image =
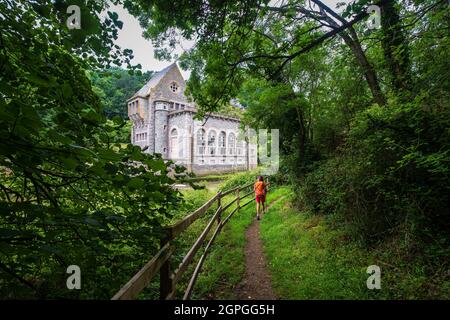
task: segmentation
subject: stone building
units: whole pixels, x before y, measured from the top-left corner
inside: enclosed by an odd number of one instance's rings
[[[133,121],[131,136],[131,143],[139,146],[148,153],[160,153],[164,159],[169,159],[178,164],[185,166],[188,170],[198,174],[247,170],[254,168],[257,164],[257,149],[255,143],[246,143],[243,132],[239,130],[240,126],[240,120],[236,118],[222,114],[211,114],[207,119],[199,120],[193,118],[196,113],[195,103],[189,102],[184,93],[186,86],[185,82],[177,65],[173,63],[153,76],[142,88],[127,101],[129,118]]]

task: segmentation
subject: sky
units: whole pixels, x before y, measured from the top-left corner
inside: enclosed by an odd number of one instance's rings
[[[111,6],[110,11],[118,12],[119,18],[123,23],[123,27],[121,31],[119,29],[118,38],[115,43],[123,48],[127,48],[133,50],[134,58],[132,61],[133,64],[142,64],[142,71],[146,71],[150,70],[155,71],[159,71],[172,63],[172,61],[161,61],[154,58],[154,48],[152,45],[150,40],[147,40],[142,37],[143,30],[139,24],[138,20],[127,12],[122,6]],[[182,48],[177,48],[176,53],[181,54],[184,49],[189,49],[195,44],[191,41],[185,41],[181,43]],[[336,8],[336,4],[339,0],[323,0],[323,2],[332,8]],[[180,69],[183,76],[186,80],[189,78],[190,71],[185,71]],[[342,2],[346,2],[350,0],[340,0]]]
[[[119,18],[123,23],[123,27],[118,34],[118,38],[115,43],[125,49],[125,48],[133,50],[134,59],[132,61],[133,64],[142,64],[142,71],[159,71],[172,63],[172,61],[161,61],[154,58],[154,48],[150,40],[144,39],[142,35],[143,31],[137,19],[131,15],[121,6],[111,6],[110,11],[117,12]],[[182,43],[183,49],[190,49],[194,43],[187,41]],[[181,73],[186,80],[188,79],[190,73],[189,71],[185,71],[180,68]],[[181,48],[177,48],[176,53],[180,54],[183,50]]]

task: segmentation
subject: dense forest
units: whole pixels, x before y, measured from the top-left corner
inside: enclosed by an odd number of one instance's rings
[[[131,73],[124,69],[116,67],[100,71],[92,70],[90,79],[92,83],[94,92],[101,98],[104,114],[107,118],[112,119],[116,116],[118,116],[125,120],[128,118],[126,106],[126,101],[134,95],[152,76],[155,72],[149,71],[142,73]]]
[[[119,67],[97,70],[90,70],[89,75],[92,85],[93,90],[101,100],[102,106],[102,113],[111,125],[116,119],[117,125],[110,135],[110,140],[117,143],[129,143],[131,135],[131,123],[128,119],[126,101],[136,93],[152,76],[155,72],[149,71],[141,73],[130,72]]]
[[[193,1],[184,2],[116,0],[141,22],[145,37],[153,42],[158,57],[169,59],[180,38],[195,39],[196,45],[181,56],[179,64],[192,72],[187,88],[202,114],[228,109],[230,99],[238,99],[245,109],[242,115],[243,123],[256,129],[280,129],[280,170],[272,181],[291,186],[294,191],[293,205],[306,213],[332,218],[337,228],[345,229],[350,240],[370,250],[383,247],[404,265],[419,264],[433,284],[448,288],[450,246],[450,13],[446,0],[374,1],[381,9],[381,25],[373,30],[366,25],[368,0],[340,3],[338,12],[319,1],[286,0],[274,5],[267,0]],[[115,45],[117,32],[124,25],[104,1],[74,1],[81,9],[82,29],[68,29],[66,1],[6,1],[0,4],[0,299],[42,298],[109,299],[158,249],[163,226],[191,204],[170,186],[175,180],[167,175],[171,163],[129,144],[125,101],[153,75],[131,64],[132,51]],[[66,290],[66,267],[76,264],[83,270],[83,290]],[[421,297],[435,297],[430,287]]]
[[[144,154],[138,147],[114,141],[125,123],[120,116],[108,121],[107,117],[112,113],[124,114],[124,101],[108,100],[114,97],[122,99],[136,88],[145,75],[127,83],[120,92],[118,86],[101,85],[94,72],[99,73],[127,64],[129,70],[139,75],[138,66],[130,66],[131,51],[120,48],[113,43],[122,24],[116,13],[110,12],[103,2],[90,1],[86,4],[79,2],[84,28],[70,29],[66,26],[68,4],[61,1],[2,1],[0,5],[0,62],[1,76],[0,123],[1,212],[0,219],[0,297],[5,298],[50,298],[61,297],[84,298],[109,298],[127,279],[128,273],[119,270],[136,270],[159,246],[160,227],[181,198],[170,186],[170,178],[156,172],[166,172],[167,164],[157,155]],[[66,286],[66,270],[71,265],[78,265],[83,272],[83,290],[69,291]],[[106,10],[105,16],[99,17]]]
[[[195,8],[181,7],[176,12],[157,4],[147,8],[151,15],[162,16],[166,19],[150,20],[146,25],[150,39],[162,41],[170,28],[180,28],[184,35],[198,35],[198,45],[183,57],[183,64],[194,71],[188,85],[196,101],[206,110],[214,110],[222,102],[236,95],[247,108],[246,123],[255,128],[279,128],[283,157],[281,168],[292,178],[293,183],[301,183],[304,193],[299,201],[326,214],[338,210],[359,227],[360,235],[373,240],[403,229],[434,243],[438,247],[447,240],[448,220],[449,84],[449,45],[448,4],[444,1],[380,1],[382,21],[380,28],[372,30],[360,22],[362,7],[368,1],[358,1],[346,7],[341,16],[320,1],[314,1],[309,5],[300,1],[287,1],[281,6],[272,7],[259,1],[249,1],[244,5],[217,5],[204,11],[201,6]],[[198,20],[198,10],[203,13]]]
[[[246,6],[217,5],[204,12],[201,8],[180,8],[174,13],[161,4],[148,7],[150,14],[167,18],[147,23],[148,32],[153,40],[163,39],[170,27],[179,28],[187,35],[195,34],[199,37],[197,46],[183,57],[183,64],[193,69],[189,90],[205,110],[214,110],[220,102],[236,95],[247,108],[246,122],[254,128],[279,128],[283,158],[280,167],[292,183],[299,184],[298,204],[326,214],[340,213],[355,230],[355,234],[369,242],[380,241],[394,235],[406,241],[404,245],[415,253],[433,248],[433,258],[448,257],[449,201],[449,52],[448,4],[444,1],[380,1],[382,21],[380,28],[371,30],[363,23],[358,23],[362,6],[368,1],[359,1],[346,7],[341,16],[320,1],[312,1],[312,7],[301,1],[288,1],[280,7],[272,7],[258,1],[249,1]],[[203,13],[199,21],[197,9]]]

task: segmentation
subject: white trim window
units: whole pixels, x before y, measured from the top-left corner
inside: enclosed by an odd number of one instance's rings
[[[216,131],[212,130],[208,133],[208,155],[214,156],[216,153]]]
[[[243,147],[244,145],[243,140],[239,140],[238,138],[237,145],[237,155],[239,156],[243,155]]]
[[[229,133],[228,138],[228,154],[231,155],[235,154],[235,144],[236,142],[234,133]]]
[[[219,134],[218,140],[219,154],[225,156],[226,154],[226,133],[223,131],[222,130]]]
[[[199,129],[197,132],[196,136],[197,152],[200,156],[201,155],[205,154],[205,144],[206,146],[205,139],[205,130],[203,129]]]

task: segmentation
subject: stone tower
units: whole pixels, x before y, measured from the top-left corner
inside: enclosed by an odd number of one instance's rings
[[[169,103],[165,101],[155,101],[154,108],[154,144],[155,148],[154,152],[162,155],[163,159],[168,159],[168,123]]]

